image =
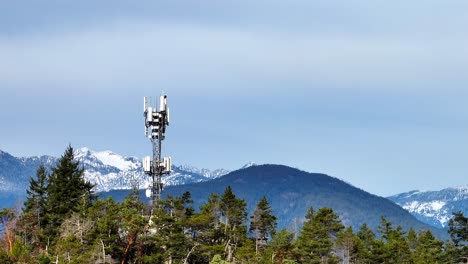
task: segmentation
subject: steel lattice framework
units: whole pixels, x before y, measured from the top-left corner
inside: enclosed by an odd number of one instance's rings
[[[159,99],[159,109],[156,105],[153,107],[149,105],[147,97],[144,97],[145,135],[151,140],[153,153],[152,158],[148,156],[143,159],[143,171],[152,178],[151,197],[152,204],[156,204],[157,201],[161,199],[161,194],[163,186],[162,180],[162,176],[171,173],[172,162],[170,157],[166,157],[162,158],[162,142],[165,138],[165,134],[166,128],[169,124],[169,109],[167,106],[167,95],[161,95]]]

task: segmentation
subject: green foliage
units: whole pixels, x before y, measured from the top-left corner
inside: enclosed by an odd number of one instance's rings
[[[356,234],[353,233],[352,227],[348,227],[346,230],[339,233],[336,242],[336,247],[339,253],[340,251],[342,256],[342,257],[345,262],[343,263],[354,263],[357,258],[360,243],[359,238]]]
[[[12,259],[10,257],[8,253],[2,249],[0,249],[0,263],[7,264],[12,264],[14,263]]]
[[[464,216],[462,212],[460,211],[454,213],[452,218],[449,222],[449,229],[448,231],[452,240],[454,244],[450,249],[450,256],[448,256],[449,260],[450,260],[456,263],[468,263],[468,218]]]
[[[228,262],[222,259],[223,258],[219,255],[215,255],[211,261],[210,260],[209,264],[229,264],[232,262]]]
[[[396,229],[393,228],[391,223],[383,217],[381,217],[381,224],[378,229],[381,234],[381,241],[385,242],[383,246],[383,263],[411,263],[411,255],[409,246],[406,238],[405,237],[405,233],[399,225]]]
[[[296,242],[296,257],[299,262],[308,263],[323,263],[321,262],[334,263],[338,262],[336,256],[332,254],[334,242],[338,234],[344,227],[338,217],[331,208],[321,208],[315,213],[311,207],[306,216],[307,221],[303,225],[302,231]]]
[[[293,241],[294,233],[290,232],[283,228],[278,232],[273,235],[272,240],[267,244],[271,250],[271,258],[272,262],[277,263],[285,263],[286,258],[290,257],[292,255],[293,245]]]
[[[266,197],[262,197],[253,211],[249,230],[246,225],[247,207],[245,200],[237,198],[229,186],[222,195],[213,193],[196,213],[193,208],[191,195],[187,192],[178,197],[169,196],[152,206],[147,206],[139,200],[137,195],[131,194],[120,204],[111,198],[95,201],[92,186],[83,179],[83,170],[73,158],[73,151],[69,146],[60,161],[49,176],[42,166],[37,171],[36,179],[31,179],[24,210],[19,217],[13,209],[0,210],[3,237],[0,237],[0,263],[107,263],[225,263],[292,264],[307,263],[466,263],[468,254],[466,231],[466,218],[460,213],[455,213],[449,230],[454,242],[443,243],[429,231],[416,232],[411,229],[406,233],[401,226],[394,227],[392,223],[382,216],[378,230],[380,234],[378,238],[367,224],[362,224],[356,234],[351,226],[345,229],[338,216],[331,208],[322,208],[317,211],[310,208],[307,213],[301,231],[297,234],[282,229],[276,233],[276,219]],[[248,233],[253,234],[253,238],[247,238]]]
[[[423,230],[417,235],[417,239],[414,243],[415,248],[412,253],[412,257],[415,264],[425,264],[438,263],[442,262],[443,258],[443,242],[440,240],[435,238],[430,231]],[[408,239],[410,236],[408,233]]]
[[[43,164],[41,164],[36,172],[36,178],[31,177],[29,181],[29,188],[26,190],[27,194],[27,198],[24,204],[23,215],[22,213],[18,221],[18,234],[23,238],[25,243],[33,246],[34,251],[38,252],[45,247],[44,231],[43,231],[46,224],[46,209],[48,194],[48,190],[47,192],[49,176]]]
[[[264,195],[257,205],[253,213],[249,231],[254,234],[257,255],[270,236],[275,233],[277,224],[276,221],[276,217],[272,213],[272,209]]]
[[[448,231],[452,240],[455,244],[457,246],[468,242],[468,218],[464,216],[462,212],[461,211],[453,213],[452,219],[450,219],[449,224],[449,231]]]
[[[238,247],[242,246],[242,243],[247,239],[246,234],[247,228],[245,224],[247,217],[246,202],[242,199],[238,199],[234,194],[230,186],[228,186],[225,191],[221,198],[220,203],[220,209],[221,214],[224,218],[224,233],[226,237],[225,247],[226,261],[234,261],[236,251]]]
[[[93,203],[95,196],[92,190],[93,185],[85,180],[83,175],[84,169],[80,167],[79,162],[74,160],[73,148],[69,145],[65,152],[59,160],[57,166],[52,169],[47,190],[48,195],[47,204],[47,213],[46,217],[47,221],[47,225],[45,229],[45,235],[54,242],[59,233],[59,229],[63,220],[70,216],[74,212],[83,211]]]

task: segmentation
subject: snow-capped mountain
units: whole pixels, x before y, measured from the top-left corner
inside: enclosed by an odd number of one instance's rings
[[[96,185],[95,190],[97,192],[119,189],[130,189],[134,184],[141,189],[147,188],[151,184],[151,179],[143,173],[141,159],[133,157],[122,156],[111,151],[94,151],[87,148],[75,149],[75,157],[85,169],[85,179]],[[24,192],[28,185],[29,178],[36,175],[36,171],[40,164],[44,164],[49,169],[57,163],[58,158],[49,156],[33,157],[24,157],[18,158],[0,150],[0,193],[7,193]],[[229,173],[227,170],[219,169],[211,171],[207,169],[201,169],[187,165],[179,166],[173,166],[173,172],[169,175],[162,178],[165,185],[177,185],[205,181],[213,179]]]
[[[139,158],[123,156],[117,154],[111,151],[103,151],[99,152],[93,151],[87,148],[82,148],[75,151],[75,157],[85,167],[85,178],[92,183],[96,185],[96,191],[106,191],[120,189],[129,189],[134,183],[140,188],[147,188],[151,183],[151,178],[144,174],[142,167],[142,163]],[[204,181],[220,177],[230,172],[226,170],[220,169],[212,171],[205,169],[201,169],[186,165],[180,166],[173,166],[173,172],[169,175],[162,178],[164,185],[177,185]]]
[[[468,186],[463,187],[449,188],[438,191],[412,191],[395,195],[388,198],[410,212],[419,220],[439,228],[447,228],[448,222],[452,216],[453,211],[454,212],[462,211],[465,215],[468,213]]]

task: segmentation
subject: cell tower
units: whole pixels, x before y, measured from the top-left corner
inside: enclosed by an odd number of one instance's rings
[[[143,159],[143,169],[145,173],[149,175],[152,179],[151,197],[153,206],[157,201],[161,199],[161,194],[163,186],[162,180],[162,176],[171,173],[171,165],[172,167],[171,157],[167,157],[161,158],[162,150],[162,142],[165,137],[165,132],[166,128],[169,124],[169,109],[167,106],[167,95],[161,95],[159,102],[159,111],[156,105],[153,107],[148,105],[149,103],[147,97],[144,97],[145,134],[151,141],[153,150],[153,154],[152,158],[148,156]]]

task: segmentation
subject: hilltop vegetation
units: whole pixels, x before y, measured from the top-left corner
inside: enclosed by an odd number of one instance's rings
[[[277,229],[277,219],[267,196],[260,194],[256,203],[250,207],[244,199],[237,197],[230,185],[221,192],[213,192],[201,204],[198,212],[193,209],[193,200],[189,191],[177,196],[170,195],[151,206],[141,203],[137,190],[133,190],[121,203],[110,198],[98,201],[92,190],[92,185],[84,179],[82,167],[74,160],[73,149],[69,146],[50,174],[42,165],[30,180],[27,199],[22,210],[18,212],[10,208],[0,210],[0,223],[2,227],[2,236],[0,242],[0,263],[7,263],[290,263],[465,263],[468,250],[467,218],[460,212],[449,223],[452,242],[444,242],[438,239],[428,230],[415,231],[411,229],[407,232],[400,226],[395,226],[386,217],[381,217],[375,234],[364,221],[357,230],[344,223],[332,207],[308,208],[303,225],[295,233],[285,228]]]

